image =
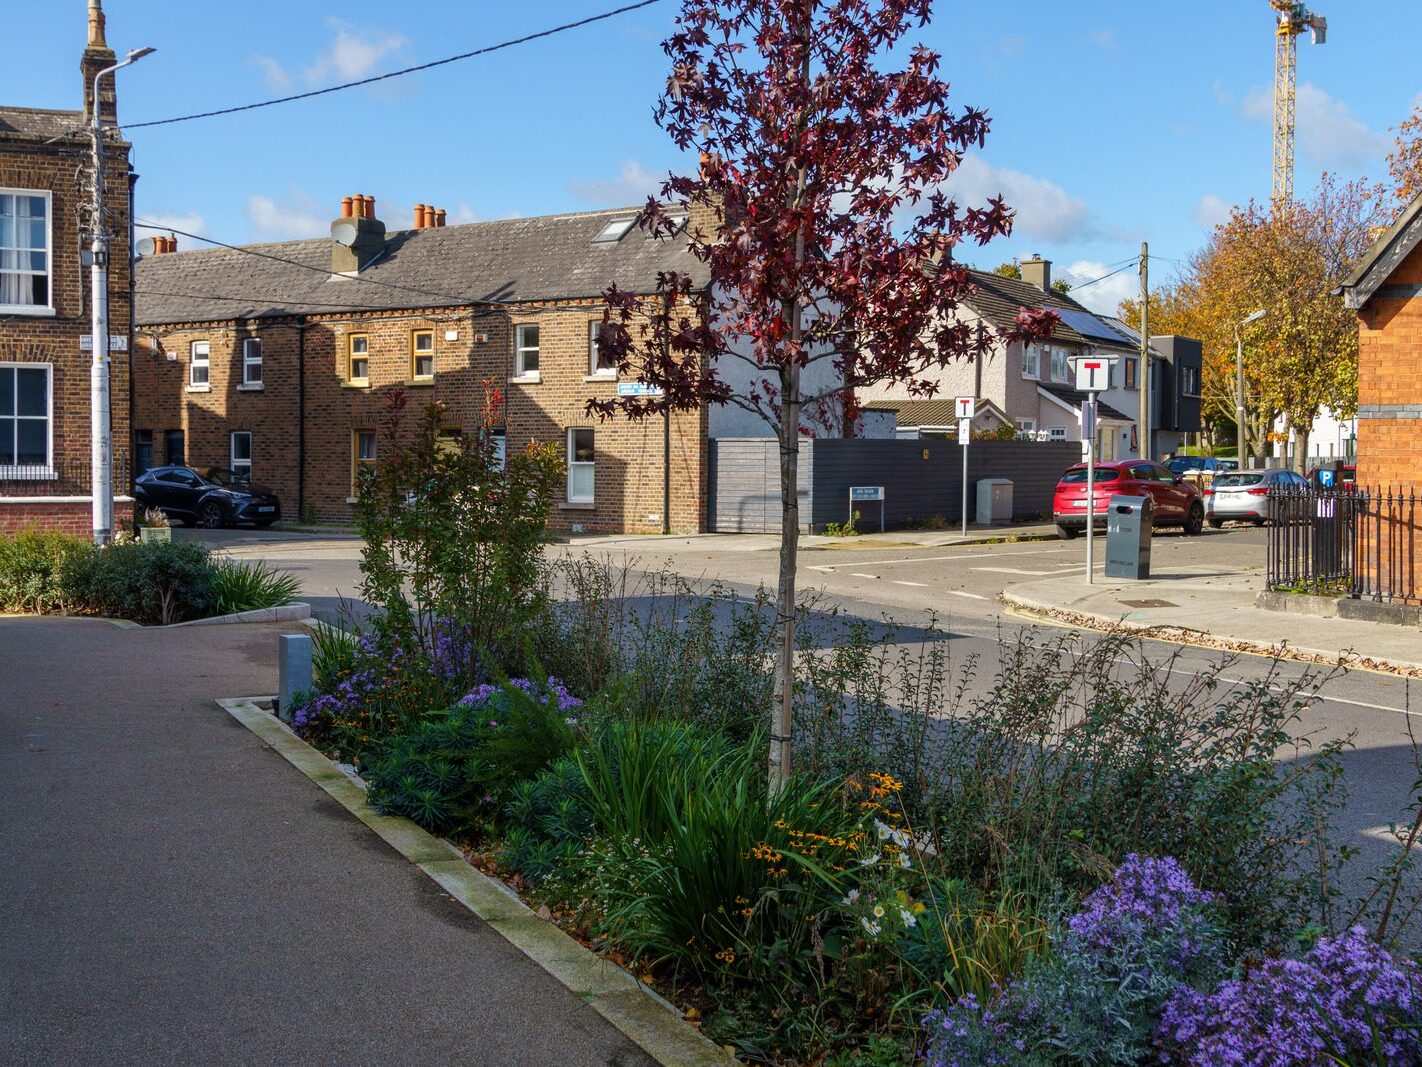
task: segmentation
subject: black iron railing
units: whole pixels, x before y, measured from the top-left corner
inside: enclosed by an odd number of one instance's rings
[[[1422,596],[1417,564],[1422,547],[1422,491],[1414,487],[1326,490],[1309,487],[1270,490],[1266,580],[1270,589],[1343,596],[1385,602],[1417,602]]]
[[[0,497],[82,497],[90,494],[92,474],[88,456],[78,457],[58,457],[50,464],[0,465]],[[126,495],[132,490],[127,454],[118,454],[113,457],[113,485],[115,495]]]

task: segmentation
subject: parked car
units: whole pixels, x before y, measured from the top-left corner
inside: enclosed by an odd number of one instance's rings
[[[1097,527],[1105,526],[1110,496],[1116,495],[1149,496],[1154,502],[1154,525],[1159,526],[1181,526],[1188,535],[1200,534],[1205,520],[1205,508],[1201,491],[1193,484],[1184,480],[1161,464],[1143,459],[1098,463],[1095,467],[1096,492],[1090,511]],[[1053,513],[1059,534],[1066,539],[1074,538],[1085,529],[1088,503],[1086,497],[1087,469],[1083,463],[1067,469],[1054,492]]]
[[[249,523],[263,529],[281,518],[279,499],[269,488],[246,484],[226,469],[212,468],[204,475],[189,467],[171,465],[150,469],[137,477],[134,489],[135,500],[145,508],[155,508],[186,525],[197,523],[213,528],[242,523]]]
[[[1181,456],[1172,459],[1165,465],[1174,475],[1201,474],[1215,475],[1238,470],[1238,460],[1215,457],[1203,457]]]
[[[1228,520],[1248,521],[1260,526],[1268,519],[1268,494],[1278,488],[1306,487],[1308,483],[1306,479],[1291,471],[1276,469],[1227,473],[1216,476],[1210,487],[1204,490],[1207,520],[1212,528],[1219,528]]]

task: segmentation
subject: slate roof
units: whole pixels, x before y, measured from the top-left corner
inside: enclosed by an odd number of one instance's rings
[[[1052,383],[1038,382],[1038,392],[1047,393],[1068,404],[1079,411],[1088,397],[1087,392]],[[1123,413],[1098,398],[1097,405],[1098,417],[1120,421],[1133,422],[1134,418]]]
[[[359,273],[364,282],[331,274],[331,240],[326,238],[247,246],[243,249],[205,248],[150,256],[139,262],[135,274],[137,323],[147,325],[348,311],[354,305],[375,310],[454,306],[493,301],[516,302],[598,297],[612,284],[631,292],[653,293],[658,271],[677,271],[689,274],[697,288],[709,284],[708,268],[691,254],[684,239],[650,240],[636,227],[615,243],[593,244],[593,239],[612,219],[636,216],[638,208],[512,219],[387,233],[385,253]]]
[[[0,139],[32,139],[47,140],[84,125],[83,114],[79,111],[40,109],[0,106]]]
[[[1404,287],[1402,292],[1383,291],[1386,282],[1401,263],[1422,240],[1422,195],[1418,195],[1405,209],[1389,229],[1381,235],[1349,276],[1334,293],[1343,296],[1346,308],[1361,309],[1376,295],[1396,297],[1412,295],[1413,287]]]
[[[1020,309],[1060,309],[1078,311],[1094,314],[1068,295],[1053,290],[1045,292],[1030,282],[1001,276],[990,272],[970,270],[971,280],[980,290],[967,299],[966,303],[991,324],[1001,329],[1011,329]],[[1083,336],[1063,321],[1056,328],[1054,339],[1066,342],[1108,349],[1116,346]],[[1119,347],[1124,350],[1128,346],[1123,343]]]

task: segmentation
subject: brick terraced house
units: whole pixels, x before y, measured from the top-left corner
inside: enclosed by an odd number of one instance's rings
[[[507,450],[521,449],[533,441],[559,443],[569,469],[551,521],[558,528],[587,531],[693,532],[705,527],[707,412],[673,413],[665,440],[662,418],[600,420],[585,413],[586,401],[637,388],[600,361],[593,341],[604,311],[601,295],[614,282],[623,291],[652,295],[659,271],[683,271],[704,289],[708,274],[682,238],[649,239],[636,225],[636,208],[444,226],[444,212],[417,205],[414,228],[387,232],[369,196],[346,197],[329,239],[176,251],[176,239],[159,240],[161,251],[136,265],[133,445],[136,471],[171,463],[228,468],[278,492],[286,516],[340,522],[352,519],[355,475],[363,463],[379,463],[389,397],[402,390],[411,423],[432,403],[441,404],[450,433],[475,431],[484,421],[486,387],[492,382],[506,397],[499,426]]]
[[[94,75],[117,62],[105,39],[104,18],[97,0],[89,0],[89,39],[80,59],[83,110],[55,110],[0,106],[0,534],[35,526],[85,534],[92,530],[90,478],[90,276],[86,250],[94,221],[89,214],[90,142],[86,127],[92,116]],[[130,397],[126,355],[129,320],[129,224],[134,176],[129,163],[129,145],[112,135],[117,113],[113,77],[102,82],[98,107],[106,132],[106,194],[102,221],[112,237],[109,288],[111,335],[119,339],[111,355],[111,411],[115,489],[122,494],[127,484]],[[118,495],[115,505],[115,528],[123,529],[131,519],[131,499]]]

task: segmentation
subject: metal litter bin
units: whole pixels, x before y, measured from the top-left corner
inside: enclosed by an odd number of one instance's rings
[[[1109,501],[1107,515],[1107,540],[1104,573],[1107,577],[1142,579],[1149,578],[1154,506],[1151,498],[1122,495],[1113,495]]]

